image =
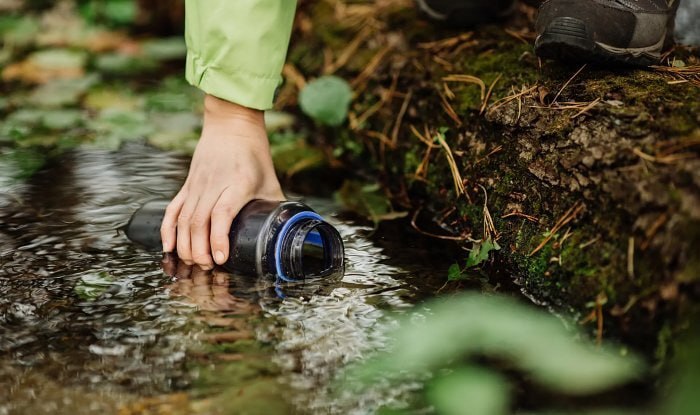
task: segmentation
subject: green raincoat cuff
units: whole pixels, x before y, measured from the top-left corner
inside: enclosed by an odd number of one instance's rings
[[[258,74],[246,73],[242,71],[236,71],[230,72],[223,69],[205,65],[196,55],[191,52],[187,54],[186,77],[189,83],[209,94],[228,101],[250,108],[261,110],[266,110],[272,108],[275,92],[281,81],[281,76],[267,77]]]

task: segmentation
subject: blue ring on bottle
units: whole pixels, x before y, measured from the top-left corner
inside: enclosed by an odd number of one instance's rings
[[[282,269],[282,263],[281,259],[282,255],[282,245],[285,237],[293,225],[303,220],[318,220],[323,221],[323,218],[318,214],[311,211],[303,211],[294,215],[284,223],[278,235],[275,246],[275,264],[278,277],[283,280],[289,282],[299,281],[285,275]]]

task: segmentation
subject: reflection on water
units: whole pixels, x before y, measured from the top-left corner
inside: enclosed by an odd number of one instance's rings
[[[239,361],[254,361],[253,355],[276,368],[254,371],[238,388],[272,377],[301,412],[320,410],[339,413],[363,411],[394,398],[399,392],[376,391],[376,395],[344,400],[329,395],[329,385],[338,368],[386,345],[385,332],[393,314],[405,309],[421,291],[421,287],[443,277],[443,269],[417,255],[399,266],[390,265],[384,249],[366,237],[372,230],[334,217],[334,204],[324,200],[306,200],[337,226],[346,243],[347,271],[342,280],[283,285],[184,267],[175,258],[144,252],[131,244],[119,229],[142,202],[157,198],[167,198],[176,192],[186,173],[186,160],[135,144],[117,153],[82,149],[49,164],[29,180],[18,181],[11,165],[0,166],[0,413],[70,413],[115,412],[117,408],[155,396],[183,396],[179,391],[193,392],[187,400],[200,400],[185,411],[209,412],[214,396],[237,382],[235,377],[215,380],[220,390],[212,389],[206,375]],[[381,243],[398,246],[406,243],[395,237]]]

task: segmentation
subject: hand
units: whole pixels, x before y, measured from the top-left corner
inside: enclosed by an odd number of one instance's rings
[[[177,247],[178,257],[188,265],[196,264],[205,269],[212,269],[215,262],[223,265],[229,258],[229,231],[233,220],[244,205],[253,199],[285,200],[273,166],[262,111],[247,108],[207,95],[205,99],[203,130],[193,156],[187,179],[179,192],[167,207],[161,230],[164,252],[171,252]]]

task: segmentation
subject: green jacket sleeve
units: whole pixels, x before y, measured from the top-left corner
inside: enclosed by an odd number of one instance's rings
[[[188,82],[209,94],[251,108],[263,110],[271,108],[275,91],[281,82],[281,72],[286,56],[297,0],[186,0],[186,41],[188,50],[186,72]]]

